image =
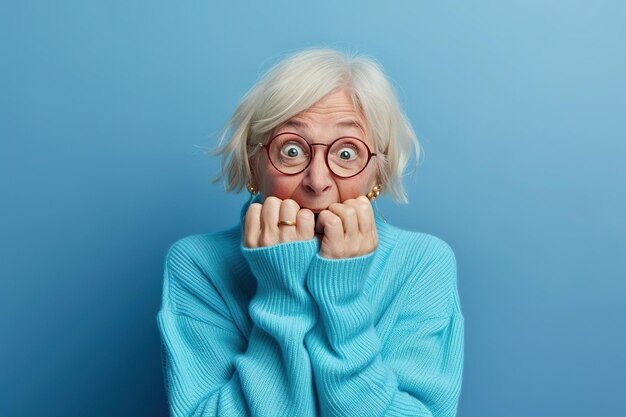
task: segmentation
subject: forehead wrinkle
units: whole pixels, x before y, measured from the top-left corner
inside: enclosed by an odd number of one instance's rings
[[[365,134],[365,130],[362,124],[355,118],[348,118],[350,119],[341,120],[336,123],[337,128],[338,127],[346,127],[351,128],[355,127],[359,129],[363,134]]]
[[[277,130],[281,130],[292,127],[307,132],[311,131],[311,123],[304,121],[296,119],[291,119],[278,127]],[[350,118],[338,121],[334,125],[334,127],[351,128],[356,128],[365,134],[365,130],[362,124],[355,118],[350,117]]]
[[[310,128],[309,123],[307,123],[303,121],[295,119],[292,118],[281,125],[279,126],[277,130],[281,130],[285,128],[292,127],[301,130],[306,131],[310,130]]]

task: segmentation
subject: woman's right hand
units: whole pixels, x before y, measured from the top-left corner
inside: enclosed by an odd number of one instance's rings
[[[309,240],[314,238],[315,232],[315,222],[313,212],[307,209],[302,209],[294,200],[288,199],[283,200],[269,195],[262,204],[254,203],[250,205],[245,216],[244,225],[244,246],[248,248],[264,247],[288,242]],[[295,221],[296,225],[279,225],[279,221]]]

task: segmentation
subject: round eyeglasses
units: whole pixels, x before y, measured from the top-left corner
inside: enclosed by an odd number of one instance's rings
[[[296,175],[307,169],[311,162],[313,154],[313,146],[326,146],[325,161],[329,170],[338,177],[349,178],[357,175],[365,169],[372,156],[377,156],[371,152],[367,144],[358,138],[346,136],[338,138],[329,144],[307,142],[302,136],[291,132],[285,132],[272,137],[267,144],[258,143],[258,145],[265,148],[268,158],[273,166],[280,172],[286,175]]]

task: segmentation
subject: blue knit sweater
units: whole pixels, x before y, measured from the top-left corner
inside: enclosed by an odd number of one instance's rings
[[[222,232],[189,236],[173,244],[166,256],[162,305],[157,317],[162,340],[166,388],[172,416],[343,416],[455,416],[460,391],[463,365],[463,321],[456,285],[456,264],[453,252],[445,242],[431,235],[400,230],[377,219],[379,243],[374,253],[356,258],[333,260],[320,257],[317,239],[252,249],[242,247],[242,225]]]

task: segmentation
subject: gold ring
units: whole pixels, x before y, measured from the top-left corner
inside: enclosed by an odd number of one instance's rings
[[[278,222],[278,226],[284,225],[287,226],[296,226],[296,221],[284,220],[279,220]]]

